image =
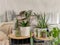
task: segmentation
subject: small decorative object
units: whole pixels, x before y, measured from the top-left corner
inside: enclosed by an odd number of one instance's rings
[[[20,35],[20,31],[17,27],[15,34],[16,37],[22,36]]]
[[[41,31],[40,35],[42,35],[40,36],[44,38],[47,37],[46,33],[47,35],[47,31],[43,30],[45,31]]]
[[[13,31],[13,34],[18,37],[19,35],[20,37],[20,31],[18,23],[18,20],[16,18],[15,27]]]
[[[38,37],[43,37],[43,38],[47,37],[47,32],[46,34],[48,25],[47,23],[48,19],[46,21],[46,17],[45,12],[42,16],[42,14],[39,14],[37,15],[38,23],[35,29],[36,30],[37,28],[38,32],[38,35],[37,33]]]

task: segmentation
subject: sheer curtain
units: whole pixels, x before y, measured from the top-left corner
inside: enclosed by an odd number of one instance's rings
[[[60,24],[60,13],[58,12],[49,12],[48,14],[47,12],[48,23],[51,24]]]

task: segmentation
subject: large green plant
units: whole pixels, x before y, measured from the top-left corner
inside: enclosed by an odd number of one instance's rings
[[[56,40],[54,40],[55,45],[56,45],[60,44],[60,38],[59,37],[60,33],[60,29],[58,27],[54,27],[50,33]]]
[[[45,12],[43,15],[41,14],[37,16],[38,22],[38,23],[37,27],[42,28],[47,28],[48,26],[47,21],[49,20],[47,19],[46,18]]]

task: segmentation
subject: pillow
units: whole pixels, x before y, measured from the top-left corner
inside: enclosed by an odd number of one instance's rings
[[[0,30],[2,30],[8,37],[8,33],[9,35],[12,31],[13,27],[13,21],[12,23],[6,22],[6,23],[1,26],[0,25]]]

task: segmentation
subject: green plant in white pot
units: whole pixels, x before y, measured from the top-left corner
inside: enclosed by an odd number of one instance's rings
[[[22,20],[24,21],[20,22],[20,26],[21,36],[30,36],[30,32],[31,28],[29,22],[30,21]]]
[[[46,17],[45,13],[42,15],[43,14],[37,15],[38,21],[38,23],[35,30],[36,30],[36,35],[39,35],[36,37],[45,37],[43,38],[47,37],[47,31],[48,23],[47,25],[48,18],[46,21]]]

